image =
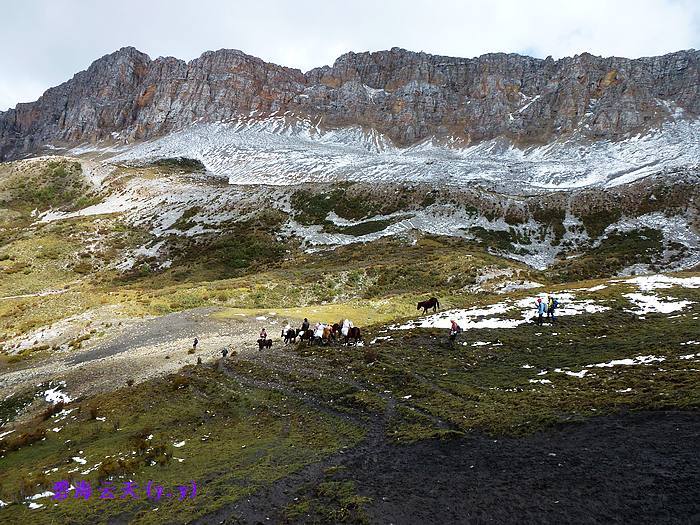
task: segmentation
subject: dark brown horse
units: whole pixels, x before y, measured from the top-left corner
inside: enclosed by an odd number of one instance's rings
[[[437,309],[440,305],[438,299],[432,296],[429,300],[423,301],[417,303],[417,310],[423,309],[423,314],[427,313],[428,309],[432,308],[434,312],[437,312]]]
[[[270,339],[258,339],[257,341],[259,346],[259,350],[263,350],[263,348],[267,348],[270,349],[272,345],[272,340]]]
[[[303,332],[299,329],[288,328],[290,329],[282,332],[282,336],[285,344],[292,343],[296,343],[296,338]]]
[[[307,340],[309,346],[312,344],[314,336],[313,334],[314,334],[313,330],[309,329],[310,330],[302,331],[300,329],[298,336],[300,340],[300,342]]]
[[[351,338],[356,346],[358,342],[362,340],[360,329],[357,327],[351,327],[348,331],[348,335],[344,338],[345,345],[348,345]]]

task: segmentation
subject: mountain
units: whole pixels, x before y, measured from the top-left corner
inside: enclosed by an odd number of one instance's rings
[[[507,145],[526,148],[574,138],[577,143],[623,140],[640,134],[644,136],[675,121],[696,122],[700,111],[700,51],[681,51],[658,57],[633,59],[596,57],[588,54],[558,60],[534,58],[512,54],[490,54],[472,59],[439,56],[396,49],[371,53],[346,53],[333,64],[305,72],[269,63],[236,50],[209,51],[189,63],[168,56],[154,59],[129,46],[97,60],[90,67],[59,86],[50,89],[36,102],[22,104],[0,115],[0,160],[9,160],[41,151],[47,146],[72,147],[83,143],[120,145],[157,138],[196,124],[244,122],[247,127],[281,117],[315,131],[317,136],[337,130],[359,130],[365,135],[360,144],[373,143],[375,148],[404,148],[428,142],[462,148],[492,140],[504,140]]]

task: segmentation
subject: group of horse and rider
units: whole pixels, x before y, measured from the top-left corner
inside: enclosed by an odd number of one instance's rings
[[[317,322],[312,328],[308,318],[304,318],[300,328],[294,328],[286,321],[281,332],[281,337],[285,344],[296,343],[298,338],[300,342],[306,341],[309,346],[315,343],[322,345],[327,345],[332,344],[338,341],[342,338],[345,345],[353,344],[355,345],[362,340],[360,329],[353,325],[352,321],[346,318],[337,323],[327,323]],[[259,349],[271,348],[273,342],[269,337],[265,328],[262,328],[258,340]]]
[[[354,326],[352,322],[347,318],[337,323],[325,323],[317,322],[312,329],[308,318],[304,318],[300,328],[292,328],[287,320],[281,332],[281,337],[285,344],[296,343],[298,338],[301,342],[306,341],[309,346],[314,344],[327,345],[335,343],[342,338],[345,345],[356,344],[361,341],[361,333],[359,328]],[[560,304],[556,297],[549,296],[544,302],[541,297],[536,300],[535,307],[538,315],[536,321],[537,325],[543,324],[545,314],[552,324],[556,321],[555,313]],[[417,303],[417,309],[427,313],[431,308],[435,313],[441,305],[435,296]],[[262,328],[258,341],[259,349],[272,348],[272,341],[269,337],[265,328]],[[463,330],[454,319],[451,319],[449,338],[452,344]]]

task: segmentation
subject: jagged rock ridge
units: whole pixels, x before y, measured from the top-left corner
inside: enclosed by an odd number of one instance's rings
[[[697,118],[700,113],[700,51],[688,50],[657,57],[633,59],[596,57],[588,54],[558,60],[534,58],[512,54],[491,54],[471,59],[438,56],[395,48],[373,53],[349,53],[338,58],[332,67],[327,66],[306,72],[276,65],[231,49],[208,52],[188,63],[168,56],[154,59],[129,46],[100,59],[68,81],[47,91],[37,102],[22,104],[0,115],[0,161],[38,151],[47,144],[67,146],[103,140],[129,141],[156,137],[196,122],[219,122],[245,117],[260,118],[288,112],[315,120],[324,128],[356,126],[378,130],[399,146],[407,146],[432,136],[466,144],[502,136],[521,144],[541,144],[574,132],[591,139],[615,139],[647,130],[674,116]]]

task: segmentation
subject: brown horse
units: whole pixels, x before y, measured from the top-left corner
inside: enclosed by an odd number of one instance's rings
[[[263,348],[267,348],[270,349],[272,345],[272,340],[270,339],[258,339],[257,341],[259,346],[259,350],[263,350]]]
[[[328,326],[326,326],[323,330],[322,339],[321,337],[321,342],[323,345],[327,345],[331,342],[332,336],[332,328]]]
[[[437,312],[437,309],[440,305],[438,299],[432,296],[429,300],[423,301],[417,303],[417,310],[423,309],[423,313],[426,314],[428,309],[432,308],[434,312]]]
[[[330,341],[334,343],[338,340],[341,334],[341,325],[338,323],[334,323],[334,324],[330,326]]]
[[[348,345],[351,338],[356,346],[358,342],[362,340],[360,329],[357,327],[352,327],[348,330],[348,334],[344,340],[345,345]]]

